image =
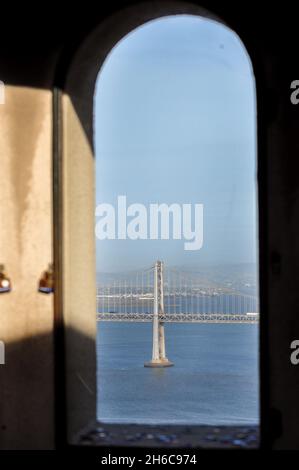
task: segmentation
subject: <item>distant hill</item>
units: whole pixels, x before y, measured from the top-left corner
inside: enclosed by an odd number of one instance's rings
[[[195,283],[203,286],[204,287],[221,287],[234,290],[244,294],[253,295],[257,295],[258,289],[257,265],[253,263],[241,263],[239,264],[226,265],[194,266],[170,266],[165,268],[167,273],[167,269],[174,269],[179,272],[184,273]],[[120,280],[129,283],[135,283],[138,276],[140,282],[142,270],[131,270],[117,273],[97,273],[97,283],[104,285],[111,285],[115,282]],[[143,270],[148,272],[148,269]]]

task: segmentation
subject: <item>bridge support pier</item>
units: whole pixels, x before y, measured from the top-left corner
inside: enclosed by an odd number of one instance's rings
[[[175,365],[171,362],[170,362],[166,356],[165,345],[165,338],[164,323],[159,319],[159,315],[164,314],[164,303],[163,280],[163,264],[160,260],[155,263],[154,280],[154,304],[153,327],[153,337],[152,360],[144,364],[145,367],[169,367]]]

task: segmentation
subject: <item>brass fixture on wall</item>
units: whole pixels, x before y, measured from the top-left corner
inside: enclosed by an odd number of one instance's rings
[[[0,264],[0,293],[3,293],[10,292],[12,287],[10,279],[8,277],[5,272],[5,266],[2,264]]]
[[[54,269],[53,264],[50,263],[47,270],[43,272],[41,277],[39,281],[38,290],[39,292],[47,294],[54,292]]]

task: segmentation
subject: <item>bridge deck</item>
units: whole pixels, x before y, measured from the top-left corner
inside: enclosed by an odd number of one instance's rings
[[[242,314],[191,314],[177,313],[175,314],[169,314],[159,315],[159,321],[167,323],[238,323],[257,324],[259,321],[258,316]],[[97,321],[124,322],[153,322],[153,314],[148,313],[97,313]]]

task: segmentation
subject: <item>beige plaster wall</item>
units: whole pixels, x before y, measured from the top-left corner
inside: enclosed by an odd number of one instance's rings
[[[44,295],[37,292],[37,285],[40,274],[52,260],[52,206],[51,195],[52,109],[51,91],[11,86],[5,86],[5,104],[0,106],[0,262],[5,264],[7,272],[13,283],[13,292],[6,294],[0,294],[0,339],[5,342],[6,356],[6,365],[0,365],[0,449],[46,448],[53,448],[53,340],[52,336],[53,324],[53,295]]]
[[[66,347],[67,351],[66,360],[67,422],[68,442],[73,442],[77,434],[84,428],[93,424],[96,418],[96,282],[94,220],[95,206],[95,192],[94,158],[91,146],[73,105],[70,89],[68,94],[62,95],[62,127],[63,181],[62,188],[63,226],[62,236],[63,260],[63,287],[62,291],[63,301],[63,316],[65,327]],[[90,119],[93,110],[88,108],[85,118]]]

